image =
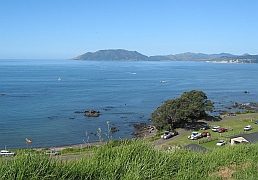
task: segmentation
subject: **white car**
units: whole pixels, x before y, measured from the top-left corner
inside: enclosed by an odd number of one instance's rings
[[[213,132],[218,132],[220,128],[220,126],[214,126],[212,129]]]
[[[161,138],[164,139],[168,139],[174,136],[178,135],[178,132],[174,131],[174,132],[165,131],[163,135],[161,135]]]
[[[3,156],[15,156],[15,153],[11,152],[7,150],[1,150],[0,155]]]
[[[218,140],[220,141],[215,144],[218,146],[222,146],[226,144],[226,141],[222,140]]]
[[[192,140],[196,140],[197,139],[202,138],[202,134],[198,132],[192,132],[192,133],[189,137],[188,135],[188,139]]]
[[[165,131],[163,135],[161,135],[161,138],[164,139],[168,139],[173,136],[172,135],[169,131]]]
[[[244,130],[244,131],[248,131],[252,129],[253,129],[251,125],[249,125],[245,127]]]

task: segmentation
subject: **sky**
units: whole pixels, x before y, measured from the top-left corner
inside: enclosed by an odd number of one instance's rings
[[[258,0],[211,0],[0,0],[0,59],[67,59],[72,58],[87,52],[93,52],[106,49],[125,49],[131,51],[137,51],[147,56],[176,54],[188,52],[211,54],[224,52],[239,55],[246,53],[258,55]]]

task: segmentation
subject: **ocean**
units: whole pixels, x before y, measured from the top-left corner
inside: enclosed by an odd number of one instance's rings
[[[209,99],[213,101],[217,110],[232,106],[234,102],[243,103],[258,102],[258,82],[257,78],[258,64],[238,64],[194,62],[149,62],[90,61],[68,60],[0,60],[0,149],[8,148],[51,147],[98,141],[100,137],[96,134],[101,128],[101,139],[114,139],[133,138],[134,124],[143,123],[150,123],[151,114],[164,100],[178,98],[183,92],[193,90],[200,90],[205,92]],[[83,110],[99,110],[101,115],[97,117],[86,117],[82,114],[74,113]],[[112,133],[107,130],[111,127],[115,127],[119,131]],[[25,138],[32,139],[32,144],[26,144]]]

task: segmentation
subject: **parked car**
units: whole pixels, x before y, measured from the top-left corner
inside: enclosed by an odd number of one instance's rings
[[[165,131],[163,135],[161,135],[161,138],[164,139],[169,139],[167,138],[171,136],[172,138],[172,136],[169,131]]]
[[[201,133],[202,137],[212,136],[211,135],[210,133],[205,131],[204,133],[203,131],[202,135]]]
[[[11,152],[7,150],[1,150],[0,155],[3,156],[15,156],[15,153],[13,152]]]
[[[192,132],[192,133],[189,137],[188,135],[188,139],[192,140],[196,140],[197,139],[202,138],[202,134],[198,132]]]
[[[59,152],[57,151],[51,150],[47,150],[46,153],[46,155],[59,155]]]
[[[253,129],[251,125],[249,125],[245,127],[244,130],[244,131],[248,131],[252,129]]]
[[[257,121],[256,119],[255,124],[258,124],[258,120]]]
[[[226,141],[222,140],[220,140],[215,144],[218,146],[222,146],[226,144]]]
[[[220,126],[214,126],[212,129],[213,132],[218,132],[220,128]]]
[[[168,139],[174,136],[178,135],[178,132],[174,131],[174,132],[165,131],[163,135],[161,135],[161,138],[164,139]]]
[[[226,132],[227,130],[227,128],[221,128],[217,131],[220,133]]]

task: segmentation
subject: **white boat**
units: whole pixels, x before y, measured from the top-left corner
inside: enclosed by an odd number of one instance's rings
[[[61,81],[61,78],[59,76],[58,81]]]
[[[167,80],[160,80],[161,83],[165,83],[169,81]]]

